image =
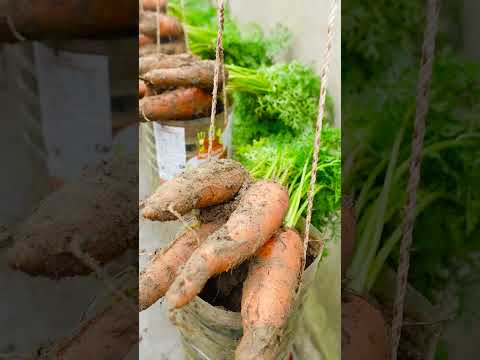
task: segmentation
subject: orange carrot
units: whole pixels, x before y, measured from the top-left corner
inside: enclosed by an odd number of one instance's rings
[[[182,26],[176,18],[168,16],[164,14],[158,14],[158,22],[156,12],[145,12],[140,14],[139,27],[140,32],[144,34],[155,38],[157,35],[157,23],[160,28],[160,35],[162,39],[168,39],[179,38],[183,36],[183,30]]]
[[[139,107],[139,115],[140,121],[151,121],[188,120],[206,116],[210,113],[212,98],[210,94],[199,88],[191,87],[193,88],[182,88],[165,92],[155,96],[149,96],[140,100]]]
[[[182,215],[187,213],[194,209],[204,208],[210,206],[226,202],[234,198],[242,186],[248,179],[248,174],[244,169],[241,164],[233,160],[223,159],[221,160],[213,160],[200,165],[199,167],[187,170],[179,174],[171,180],[161,185],[152,196],[142,202],[142,214],[146,219],[163,221],[176,220],[176,216],[169,211],[170,207],[178,213]]]
[[[61,341],[49,348],[41,350],[41,354],[37,354],[36,359],[80,360],[87,359],[123,359],[139,341],[138,330],[138,315],[133,310],[131,306],[127,305],[122,301],[105,310],[91,319],[84,322],[73,335]]]
[[[177,68],[190,65],[195,62],[200,61],[200,58],[195,55],[186,53],[184,54],[173,54],[175,55],[159,54],[146,56],[139,59],[139,74],[142,75],[152,70],[157,69]]]
[[[294,302],[295,293],[298,287],[301,270],[303,251],[303,241],[295,230],[288,229],[282,231],[267,242],[258,253],[250,265],[249,273],[244,283],[241,308],[242,321],[244,333],[236,352],[235,360],[274,359],[276,338],[284,328]]]
[[[81,1],[75,0],[54,1],[50,0],[17,0],[8,2],[12,4],[9,14],[16,30],[28,39],[57,39],[61,38],[99,36],[134,30],[138,23],[138,19],[135,15],[138,11],[138,4],[130,0],[85,0]]]
[[[165,11],[167,4],[168,1],[166,0],[142,0],[143,4],[143,9],[147,11],[156,11],[157,7],[157,3],[161,11]]]
[[[141,76],[143,79],[155,86],[155,88],[162,90],[172,88],[193,86],[208,89],[212,89],[214,80],[214,71],[215,65],[213,61],[208,60],[204,60],[191,65],[178,68],[162,69],[154,69]]]
[[[139,301],[140,311],[147,309],[159,299],[164,296],[166,292],[175,279],[178,270],[182,267],[192,254],[204,240],[222,225],[210,223],[201,225],[195,232],[190,230],[184,233],[175,240],[165,249],[155,255],[147,266],[145,270],[141,272],[139,279]]]
[[[154,39],[150,37],[143,34],[139,34],[139,47],[142,47],[148,44],[152,44],[154,43]]]
[[[263,181],[254,184],[246,191],[237,208],[232,214],[226,224],[206,240],[191,257],[180,274],[167,292],[166,297],[170,308],[180,308],[192,300],[202,289],[209,278],[226,271],[240,264],[255,253],[281,226],[288,207],[288,192],[280,185],[274,182]]]
[[[144,82],[145,81],[139,80],[139,98],[143,98],[145,95],[147,91],[147,88]]]

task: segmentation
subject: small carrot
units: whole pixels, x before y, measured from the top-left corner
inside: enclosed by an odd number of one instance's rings
[[[143,9],[147,11],[156,11],[157,9],[157,5],[160,9],[160,11],[165,11],[168,1],[169,0],[142,0],[143,5]]]
[[[162,69],[155,69],[150,71],[143,75],[142,78],[153,85],[158,89],[164,89],[193,86],[206,89],[212,89],[214,81],[214,73],[215,65],[213,61],[208,60],[204,60],[191,65],[178,68]]]
[[[146,56],[139,59],[139,74],[142,75],[152,70],[157,69],[177,68],[190,65],[201,60],[199,57],[195,55],[185,53],[183,54],[173,54],[175,55],[159,54]]]
[[[140,80],[139,81],[139,98],[143,98],[145,95],[147,91],[147,87],[144,81]]]
[[[295,230],[289,229],[282,231],[270,239],[261,249],[251,263],[247,278],[244,283],[242,298],[241,311],[244,333],[236,352],[235,360],[274,359],[275,355],[274,339],[285,326],[294,302],[295,293],[298,287],[301,269],[303,252],[303,241]]]
[[[176,18],[168,16],[164,14],[156,14],[156,12],[149,12],[140,13],[139,28],[140,32],[144,34],[155,38],[157,35],[157,23],[160,28],[160,35],[162,39],[168,39],[179,38],[183,36],[183,27]],[[158,15],[158,21],[156,20]]]
[[[161,43],[160,50],[160,54],[180,54],[186,52],[186,48],[185,41],[180,40],[178,41],[165,43]],[[140,57],[150,55],[154,55],[158,53],[158,49],[157,44],[147,44],[139,49],[139,53]]]
[[[158,95],[146,97],[140,100],[139,107],[139,115],[140,121],[151,121],[188,120],[206,116],[210,113],[212,98],[210,94],[199,88],[192,87],[190,88],[182,88],[170,91],[164,92]]]
[[[221,226],[220,224],[210,223],[208,224],[202,224],[196,231],[188,230],[176,239],[165,249],[155,255],[145,269],[140,275],[139,280],[139,301],[140,311],[147,309],[159,299],[164,296],[166,292],[175,279],[178,270],[182,267],[192,254],[204,240]]]
[[[139,340],[138,333],[138,316],[129,305],[122,302],[113,305],[93,318],[85,321],[73,335],[60,341],[51,347],[43,350],[41,354],[34,358],[43,359],[73,360],[92,359],[124,359]]]
[[[140,33],[139,36],[139,46],[140,48],[148,44],[152,44],[154,43],[154,39],[146,35]]]
[[[170,308],[180,308],[192,300],[202,289],[209,278],[226,271],[240,264],[255,253],[281,226],[288,207],[288,192],[280,185],[274,182],[262,181],[252,185],[245,193],[236,209],[232,214],[226,224],[206,240],[190,258],[182,271],[167,292],[166,297]]]
[[[152,196],[142,202],[142,214],[146,219],[163,221],[176,220],[176,216],[170,212],[170,208],[182,215],[187,213],[194,209],[204,208],[210,206],[226,202],[234,198],[242,186],[248,179],[248,174],[241,164],[233,160],[225,159],[220,160],[213,160],[205,163],[196,168],[189,169],[179,174],[171,180],[161,185]]]

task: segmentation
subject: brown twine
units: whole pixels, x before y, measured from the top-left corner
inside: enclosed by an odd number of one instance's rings
[[[144,2],[143,0],[139,0],[140,12],[140,13],[144,13]]]
[[[392,327],[391,346],[391,360],[397,360],[398,348],[400,340],[402,327],[404,306],[410,262],[410,253],[416,208],[416,196],[421,174],[421,154],[423,146],[426,124],[426,118],[429,106],[429,95],[435,49],[435,43],[438,27],[438,22],[440,10],[440,0],[428,0],[427,4],[426,23],[422,53],[421,66],[419,73],[419,82],[417,90],[417,98],[413,137],[411,150],[410,167],[407,189],[407,199],[402,227],[402,236],[399,263],[396,282],[396,295],[394,303]]]
[[[157,28],[156,39],[157,51],[157,55],[159,56],[161,52],[161,47],[160,49],[161,44],[161,40],[160,39],[161,35],[160,24],[160,0],[157,0],[156,7],[156,14]]]
[[[312,167],[310,183],[308,193],[308,205],[305,226],[304,249],[304,261],[306,261],[307,250],[308,246],[313,208],[313,204],[318,165],[321,135],[323,124],[323,119],[325,111],[325,107],[329,69],[332,50],[333,38],[338,5],[338,0],[332,0],[328,24],[326,46],[324,57],[324,60],[321,71],[321,85],[319,105],[319,111],[316,126]]]
[[[17,29],[12,18],[10,16],[6,16],[6,22],[8,26],[11,33],[17,41],[22,42],[28,41],[28,39],[21,34]]]
[[[181,8],[182,12],[183,24],[184,40],[186,48],[186,51],[188,54],[189,50],[188,33],[186,25],[185,10],[185,5],[184,0],[181,0]]]
[[[211,119],[210,120],[209,137],[208,160],[210,160],[212,151],[215,127],[216,107],[217,107],[218,95],[219,75],[221,67],[223,63],[223,41],[224,19],[224,0],[218,0],[217,5],[218,3],[217,12],[218,28],[216,48],[216,56],[214,76],[214,83],[212,99]]]

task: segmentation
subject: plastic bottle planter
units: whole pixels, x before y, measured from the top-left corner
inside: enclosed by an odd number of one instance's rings
[[[180,332],[186,360],[204,360],[208,359],[229,360],[234,360],[234,354],[243,333],[240,313],[228,311],[213,306],[198,297],[192,302],[176,312],[175,323]],[[290,346],[294,340],[295,332],[301,317],[306,293],[314,277],[316,267],[318,263],[318,258],[305,269],[300,287],[300,292],[291,312],[287,325],[276,334],[274,344],[271,344],[271,353],[275,354],[274,359],[288,360],[290,352]],[[314,234],[311,238],[317,241],[322,241]]]
[[[156,163],[158,175],[162,181],[168,180],[172,178],[181,171],[188,167],[195,167],[207,160],[208,156],[210,119],[209,117],[199,118],[199,119],[180,121],[176,120],[157,122],[153,123],[154,147],[152,150],[156,155]],[[212,157],[217,158],[227,158],[229,155],[229,150],[231,146],[231,121],[225,121],[225,117],[223,112],[216,115],[215,122],[215,129],[214,138],[212,144]]]

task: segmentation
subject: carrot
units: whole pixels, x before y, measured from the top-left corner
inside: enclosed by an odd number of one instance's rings
[[[210,113],[212,98],[210,94],[199,88],[192,87],[190,88],[182,88],[165,92],[155,96],[149,96],[140,100],[139,107],[139,115],[140,121],[149,121],[188,120],[206,116]]]
[[[295,230],[290,229],[282,231],[269,240],[261,249],[251,263],[247,278],[244,283],[241,308],[242,321],[244,330],[242,338],[236,351],[235,360],[260,359],[275,359],[274,340],[284,328],[294,302],[295,293],[298,287],[301,270],[303,251],[303,241]]]
[[[147,11],[156,11],[157,7],[157,3],[161,11],[165,11],[168,1],[166,0],[142,0],[143,4],[143,9]]]
[[[154,43],[154,39],[150,37],[140,33],[139,36],[139,47],[142,47],[148,44],[152,44]]]
[[[41,355],[34,357],[40,359],[76,360],[91,359],[123,359],[139,341],[138,330],[138,315],[128,306],[121,302],[111,306],[93,318],[85,321],[73,335],[42,351]]]
[[[199,167],[187,170],[179,174],[171,180],[161,185],[154,194],[142,202],[142,214],[146,219],[164,221],[175,220],[176,216],[169,211],[170,207],[178,213],[182,215],[187,213],[194,209],[204,208],[210,206],[226,202],[233,199],[242,186],[248,179],[248,174],[244,169],[241,164],[233,160],[225,159],[220,160],[213,160],[200,165]]]
[[[74,36],[83,37],[109,35],[123,32],[134,31],[138,23],[138,18],[134,14],[138,13],[138,5],[132,0],[106,0],[102,1],[94,0],[65,0],[60,2],[51,0],[16,0],[11,2],[11,6],[9,14],[16,29],[20,33],[29,39],[48,39],[69,38]],[[15,40],[11,35],[11,40]]]
[[[108,262],[127,250],[138,246],[138,212],[135,205],[139,196],[131,188],[138,185],[138,160],[132,157],[128,158],[117,158],[106,164],[102,164],[84,174],[78,181],[67,184],[46,198],[32,214],[18,226],[16,231],[11,234],[14,244],[8,253],[8,260],[11,267],[33,275],[42,275],[54,278],[88,274],[92,271],[79,259],[71,253],[73,241],[84,252],[101,264]],[[65,211],[65,206],[74,206],[74,211]]]
[[[147,91],[147,88],[144,82],[145,81],[139,80],[139,98],[143,98],[145,95]]]
[[[160,50],[160,54],[178,54],[185,53],[186,49],[185,41],[181,40],[175,42],[161,43]],[[147,44],[139,49],[139,54],[141,57],[144,56],[153,55],[158,53],[157,44]]]
[[[149,12],[140,13],[139,28],[140,32],[148,36],[156,38],[157,34],[157,23],[160,28],[160,35],[162,39],[168,39],[179,38],[183,36],[183,27],[176,18],[168,16],[164,14],[158,14],[158,22],[156,12]]]
[[[209,278],[226,271],[240,264],[255,253],[281,226],[288,207],[288,192],[280,185],[274,182],[261,181],[253,185],[246,191],[237,208],[232,214],[226,224],[206,240],[190,258],[182,271],[167,292],[166,298],[170,308],[180,308],[192,300],[202,289]]]
[[[175,279],[177,272],[184,264],[198,247],[205,239],[220,227],[220,224],[210,223],[201,225],[195,232],[190,230],[184,233],[175,240],[165,249],[155,255],[147,266],[145,270],[140,273],[139,282],[139,300],[140,312],[153,305],[159,299],[164,296],[166,292]]]
[[[150,71],[150,70],[159,69],[176,68],[190,65],[195,62],[200,61],[200,58],[195,55],[186,53],[182,54],[171,55],[161,54],[147,56],[139,58],[139,74],[142,75]]]
[[[141,76],[143,77],[141,78],[150,83],[160,90],[172,88],[193,86],[211,90],[212,89],[214,80],[214,71],[215,65],[213,61],[208,60],[204,60],[191,65],[178,68],[162,69],[154,69]]]

